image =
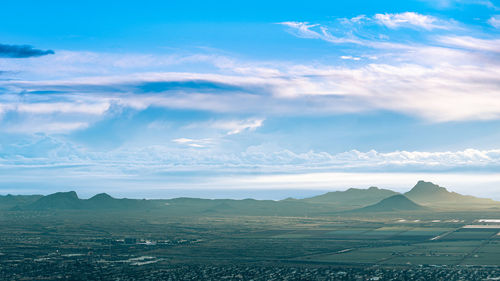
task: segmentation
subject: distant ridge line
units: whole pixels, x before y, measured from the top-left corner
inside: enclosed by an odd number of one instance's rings
[[[306,213],[325,214],[349,211],[363,212],[382,211],[386,212],[407,211],[421,211],[435,209],[450,209],[467,207],[479,209],[484,208],[500,208],[500,202],[489,199],[481,198],[450,192],[445,188],[431,182],[419,181],[412,189],[402,194],[388,189],[382,189],[373,186],[366,189],[350,188],[344,191],[327,192],[321,195],[303,199],[289,198],[277,201],[269,200],[243,199],[244,200],[228,199],[176,198],[172,199],[117,199],[106,193],[99,193],[88,199],[80,199],[75,191],[58,192],[44,196],[40,195],[12,195],[0,196],[0,210],[24,211],[63,210],[114,210],[118,211],[141,210],[163,210],[175,212],[183,210],[188,213],[194,210],[215,214],[267,214],[276,213],[289,214]]]

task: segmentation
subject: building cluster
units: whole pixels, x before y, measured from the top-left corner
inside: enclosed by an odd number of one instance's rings
[[[473,267],[455,266],[417,266],[396,268],[374,267],[347,267],[331,266],[274,264],[276,265],[244,264],[179,264],[166,260],[156,260],[152,257],[129,258],[127,262],[118,261],[112,262],[105,262],[82,255],[67,255],[44,259],[0,260],[0,280],[119,280],[123,281],[142,280],[264,280],[353,280],[360,281],[370,280],[374,281],[383,280],[432,280],[436,281],[467,280],[500,280],[500,267]]]

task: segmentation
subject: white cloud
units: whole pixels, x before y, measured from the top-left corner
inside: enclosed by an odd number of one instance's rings
[[[364,15],[358,15],[358,16],[351,18],[349,21],[353,23],[358,23],[362,22],[368,18]]]
[[[85,122],[67,122],[49,121],[37,122],[32,120],[24,123],[18,124],[8,126],[2,129],[4,132],[13,133],[21,133],[25,134],[40,133],[49,133],[47,134],[56,133],[66,133],[87,128],[89,124]]]
[[[453,20],[443,19],[429,15],[425,15],[413,12],[405,12],[403,13],[394,13],[376,14],[371,17],[362,15],[349,19],[343,18],[339,19],[341,25],[340,27],[333,25],[333,29],[338,35],[334,35],[327,26],[320,24],[311,24],[307,22],[286,22],[278,23],[289,27],[290,33],[300,38],[317,39],[336,44],[342,44],[351,43],[386,52],[397,50],[411,50],[416,44],[400,43],[394,40],[390,41],[390,37],[382,33],[378,33],[370,28],[374,24],[386,26],[391,29],[408,28],[421,29],[427,32],[430,32],[437,29],[450,31],[464,28],[459,23]]]
[[[163,70],[168,70],[175,71],[179,65],[195,65],[201,68],[208,65],[222,67],[234,64],[228,57],[215,54],[190,54],[186,55],[176,54],[157,54],[127,53],[123,54],[79,51],[57,50],[54,55],[41,57],[22,59],[0,58],[0,65],[2,69],[9,69],[8,73],[3,73],[4,78],[9,76],[17,78],[18,73],[22,73],[23,77],[35,77],[37,80],[58,78],[59,79],[70,79],[75,77],[94,76],[94,78],[101,76],[119,76],[123,74],[127,74]]]
[[[176,138],[178,139],[173,139],[172,142],[183,145],[196,148],[203,148],[208,146],[208,145],[212,144],[212,140],[210,139],[200,139],[180,138]]]
[[[278,24],[281,24],[290,27],[291,32],[296,36],[302,38],[316,39],[320,39],[331,43],[340,44],[348,43],[359,44],[363,44],[362,40],[361,40],[356,37],[351,35],[339,37],[334,35],[330,33],[327,27],[316,24],[310,24],[306,22],[282,22]],[[317,31],[313,30],[317,26]]]
[[[183,138],[177,138],[179,139],[174,139],[171,141],[178,143],[184,144],[185,143],[189,143],[194,141],[193,139]]]
[[[167,173],[190,172],[193,178],[177,177],[174,187],[205,188],[310,188],[329,189],[378,185],[382,187],[393,187],[409,189],[419,179],[429,180],[451,187],[461,187],[482,186],[490,195],[496,193],[493,184],[499,182],[499,173],[488,173],[484,171],[497,171],[500,167],[500,149],[485,150],[471,149],[456,151],[395,151],[382,153],[374,150],[364,152],[355,150],[335,154],[318,151],[296,152],[271,145],[252,146],[242,151],[222,149],[209,145],[199,150],[204,144],[209,144],[213,141],[209,139],[178,138],[171,141],[181,146],[165,144],[161,145],[127,147],[123,146],[97,152],[74,144],[62,138],[56,138],[43,135],[34,135],[31,141],[23,140],[18,143],[5,144],[0,161],[0,170],[6,175],[15,170],[19,181],[39,180],[48,177],[56,181],[65,180],[71,181],[91,176],[102,182],[122,179],[130,183],[135,181],[143,184],[146,178],[156,186],[169,182]],[[193,148],[187,151],[185,147]],[[463,181],[461,185],[454,185]]]
[[[164,145],[129,147],[118,147],[114,149],[98,152],[66,142],[42,135],[36,135],[36,139],[31,142],[24,141],[20,144],[11,144],[0,159],[0,170],[4,175],[15,174],[15,179],[7,176],[0,178],[3,184],[10,182],[35,184],[50,179],[51,184],[57,184],[63,186],[80,179],[97,179],[95,183],[86,181],[88,187],[93,184],[100,187],[104,183],[111,188],[126,185],[135,190],[144,191],[144,186],[154,189],[227,189],[249,188],[254,189],[303,189],[344,190],[350,187],[365,188],[372,185],[404,192],[408,190],[419,180],[433,181],[452,190],[468,194],[498,197],[497,190],[500,179],[500,174],[483,172],[488,170],[497,172],[500,167],[500,149],[492,150],[469,149],[458,151],[429,152],[421,151],[397,151],[382,153],[373,150],[364,152],[354,150],[336,154],[312,151],[304,152],[295,152],[277,147],[266,145],[249,147],[246,151],[223,151],[209,147],[201,149],[199,145],[210,140],[183,138],[173,139],[174,143],[192,148],[188,151],[183,147]],[[189,172],[189,178],[179,173]]]
[[[402,27],[416,27],[425,29],[429,30],[436,29],[448,29],[450,28],[449,24],[437,18],[432,16],[419,14],[414,12],[405,12],[403,13],[399,13],[393,14],[389,13],[381,14],[377,14],[373,17],[379,23],[388,27],[389,28],[394,29]]]
[[[241,133],[244,131],[252,131],[262,126],[264,119],[247,119],[245,120],[221,120],[209,122],[208,126],[212,128],[225,130],[227,135],[232,135]]]
[[[322,36],[318,32],[311,30],[311,28],[319,26],[319,24],[310,24],[307,22],[282,22],[278,24],[284,25],[290,27],[294,31],[296,36],[304,38],[321,38]]]
[[[291,165],[305,169],[312,168],[322,168],[330,170],[341,169],[377,169],[388,170],[406,167],[410,169],[430,169],[441,170],[451,168],[489,167],[487,166],[495,167],[500,166],[500,149],[488,150],[467,149],[462,151],[429,152],[417,151],[397,151],[382,153],[373,150],[365,152],[354,150],[336,154],[332,154],[324,152],[317,152],[311,151],[300,153],[293,152],[285,149],[271,148],[264,146],[254,146],[248,148],[242,155],[243,159],[247,159],[251,162],[263,165]]]
[[[19,67],[20,75],[17,79],[0,81],[5,93],[0,97],[0,114],[13,111],[21,115],[30,115],[37,118],[41,115],[48,115],[78,123],[91,124],[123,108],[130,108],[140,111],[152,106],[166,108],[199,110],[248,116],[299,115],[352,113],[376,110],[387,110],[415,116],[431,122],[437,122],[500,119],[500,61],[493,53],[499,53],[500,39],[482,39],[478,37],[450,35],[430,38],[437,41],[427,44],[400,44],[389,41],[362,41],[351,35],[335,37],[323,26],[301,22],[284,22],[287,26],[302,37],[319,39],[335,43],[356,42],[372,48],[368,55],[341,55],[340,59],[360,61],[354,64],[345,63],[337,65],[316,61],[309,64],[297,64],[281,61],[243,61],[218,55],[160,56],[133,54],[110,54],[67,52],[62,51],[57,54],[25,62],[1,60],[2,68],[9,69]],[[432,17],[409,13],[381,15],[391,20],[386,24],[393,25],[411,24],[429,28],[444,23]],[[219,120],[218,129],[234,134],[260,126],[258,120]],[[184,72],[168,71],[168,67],[201,62],[206,68],[193,67],[199,72]],[[152,83],[177,85],[169,89],[143,92],[141,87]],[[124,62],[142,61],[144,68],[135,68]],[[56,65],[43,74],[38,74],[49,65]],[[201,82],[206,88],[201,89],[191,86]],[[353,21],[368,21],[368,17],[359,17]],[[45,91],[51,94],[39,95],[36,91]]]
[[[353,60],[358,61],[362,59],[358,57],[348,56],[344,56],[346,55],[339,57],[344,60]]]
[[[18,111],[21,112],[36,114],[66,113],[76,114],[80,114],[101,115],[106,112],[110,108],[110,104],[105,102],[101,103],[94,103],[90,104],[80,103],[58,102],[48,103],[25,103],[19,104],[13,108]]]
[[[424,171],[435,172],[453,170],[474,171],[495,170],[500,167],[500,149],[483,150],[475,149],[468,149],[457,151],[405,151],[379,152],[374,150],[364,151],[353,150],[334,154],[322,151],[295,152],[278,146],[265,144],[247,147],[242,150],[229,150],[216,145],[216,140],[209,138],[176,138],[171,141],[181,147],[167,144],[146,146],[142,145],[133,147],[119,146],[114,149],[100,152],[90,151],[65,140],[56,139],[42,135],[30,142],[24,141],[20,144],[10,144],[4,148],[4,159],[0,158],[0,165],[16,167],[20,166],[67,165],[82,165],[100,167],[107,167],[133,173],[160,173],[165,171],[188,170],[202,170],[222,172],[232,171],[245,172],[250,168],[270,172],[344,171],[371,171]],[[201,150],[185,151],[184,146],[195,148],[207,148]]]
[[[498,9],[492,1],[488,0],[421,0],[439,8],[452,8],[458,5],[479,5],[487,7],[491,9],[497,10]]]
[[[500,39],[485,39],[477,38],[469,36],[443,36],[438,38],[440,42],[449,46],[454,46],[466,49],[491,52],[500,53]]]
[[[491,17],[488,21],[488,23],[492,26],[496,28],[500,28],[500,15],[495,15]]]
[[[11,94],[14,98],[2,101],[3,111],[18,108],[27,112],[43,114],[62,112],[66,114],[79,113],[99,116],[112,105],[142,110],[151,106],[182,109],[208,110],[214,112],[268,115],[290,115],[359,112],[370,110],[388,110],[421,117],[432,122],[500,119],[500,92],[498,88],[500,81],[500,64],[478,53],[465,50],[424,46],[414,47],[407,52],[398,52],[399,64],[374,63],[351,67],[320,65],[276,65],[277,77],[256,72],[252,75],[248,74],[232,73],[226,68],[226,74],[183,73],[168,72],[164,73],[145,73],[117,76],[87,77],[68,80],[26,81],[0,81],[6,88],[45,90],[70,89],[77,93],[64,95],[64,103],[53,101],[40,103],[36,94],[23,93],[22,104],[17,94]],[[206,84],[223,85],[235,88],[226,94],[203,92],[190,88],[179,88],[175,91],[135,94],[135,85],[160,82],[173,82],[181,84],[187,81],[202,81]],[[484,44],[481,49],[494,49],[495,42],[477,39]],[[227,128],[228,132],[242,130],[237,127],[248,125],[233,122],[224,126],[233,126],[237,129]],[[78,122],[87,122],[95,120],[84,116]],[[455,40],[444,40],[450,44],[459,43]],[[108,92],[107,87],[118,87],[113,89]],[[460,43],[468,41],[461,38]]]

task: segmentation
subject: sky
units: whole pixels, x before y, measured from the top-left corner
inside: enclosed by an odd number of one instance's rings
[[[419,180],[430,180],[456,192],[499,199],[500,181],[500,2],[484,0],[335,1],[166,1],[90,1],[71,3],[64,1],[31,1],[3,3],[0,12],[0,181],[0,194],[47,194],[58,191],[75,190],[84,197],[103,191],[119,197],[147,198],[190,197],[272,198],[300,197],[353,187],[364,188],[374,185],[403,192],[408,190]]]

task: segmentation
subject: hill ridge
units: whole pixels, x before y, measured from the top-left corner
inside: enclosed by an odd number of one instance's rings
[[[403,199],[408,199],[413,203],[435,209],[458,209],[464,206],[471,208],[500,208],[500,203],[491,199],[478,198],[449,191],[445,188],[430,182],[420,180],[412,189],[403,194],[388,189],[384,189],[373,186],[366,189],[350,188],[343,191],[337,191],[327,192],[321,195],[303,199],[264,200],[246,199],[242,200],[224,199],[212,199],[182,198],[149,200],[143,199],[117,199],[106,193],[99,193],[88,199],[81,199],[75,191],[58,192],[43,196],[39,195],[29,196],[18,196],[12,195],[0,196],[0,209],[7,210],[125,210],[154,209],[161,208],[171,210],[184,210],[188,212],[195,209],[200,212],[216,210],[221,213],[234,214],[238,212],[242,214],[247,213],[252,214],[257,213],[266,215],[266,210],[275,213],[290,213],[290,214],[311,212],[326,213],[354,210],[372,206],[381,203],[386,203],[385,199],[399,200],[403,209],[412,205]]]
[[[410,199],[420,204],[429,205],[437,205],[470,204],[496,204],[500,203],[491,199],[484,198],[480,198],[468,195],[464,195],[454,192],[450,192],[444,187],[442,187],[431,182],[420,180],[412,189],[404,194],[406,196]]]
[[[390,197],[386,198],[375,204],[358,209],[352,211],[365,212],[383,212],[404,211],[418,211],[425,210],[428,209],[414,202],[402,194],[398,194]]]

